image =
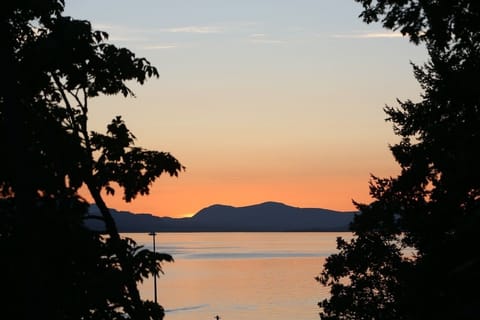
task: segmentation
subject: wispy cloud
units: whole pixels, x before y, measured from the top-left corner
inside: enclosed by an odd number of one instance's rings
[[[249,34],[249,38],[250,42],[254,43],[263,44],[281,44],[285,43],[285,41],[276,39],[269,38],[266,34],[262,33],[255,33],[250,35]]]
[[[107,32],[109,35],[109,40],[114,41],[119,41],[123,42],[132,41],[149,41],[148,36],[152,34],[152,29],[148,29],[134,28],[126,26],[121,25],[101,24],[93,24],[92,26],[94,30],[99,30]]]
[[[169,49],[173,49],[179,47],[175,44],[159,44],[155,45],[151,45],[143,46],[142,49],[147,50],[158,50]]]
[[[182,27],[180,27],[164,28],[159,30],[163,32],[180,33],[187,33],[204,34],[208,34],[221,33],[225,32],[225,28],[224,27],[214,26],[186,26]]]
[[[263,33],[255,33],[253,34],[252,34],[248,37],[253,38],[263,38],[267,35]]]
[[[109,40],[115,42],[144,42],[149,41],[149,39],[145,37],[140,37],[132,35],[128,36],[124,35],[123,36],[119,36],[113,35],[115,36],[109,36]]]
[[[115,29],[119,26],[116,26],[108,24],[97,23],[93,23],[92,26],[93,29],[96,30],[108,31],[109,30]]]
[[[333,38],[339,38],[358,39],[368,39],[389,38],[400,38],[404,37],[401,33],[397,32],[375,32],[371,33],[365,33],[343,34],[337,34],[330,36]]]
[[[140,28],[123,25],[96,24],[92,27],[97,30],[101,30],[105,31],[109,33],[121,35],[130,34],[140,35],[138,34],[147,35],[157,35],[163,33],[184,33],[203,34],[224,33],[226,30],[226,28],[222,26],[184,26],[176,27],[154,28]]]
[[[268,39],[252,39],[251,42],[254,43],[272,44],[282,44],[286,43],[286,42],[282,40]]]
[[[161,32],[159,29],[149,28],[137,28],[124,25],[96,24],[92,27],[97,30],[102,30],[109,33],[109,40],[113,42],[120,43],[122,45],[126,44],[138,49],[147,50],[157,50],[172,49],[180,47],[175,43],[162,43],[159,37]]]

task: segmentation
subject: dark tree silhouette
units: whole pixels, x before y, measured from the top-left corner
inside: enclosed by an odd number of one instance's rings
[[[372,176],[370,192],[374,200],[369,204],[355,204],[360,211],[351,226],[355,237],[350,241],[338,239],[337,246],[340,252],[327,258],[323,271],[316,280],[330,287],[331,297],[320,302],[322,319],[480,319],[480,295],[477,289],[480,285],[480,239],[477,234],[480,227],[480,168],[477,157],[480,140],[480,1],[376,1],[358,0],[364,9],[361,15],[366,23],[381,21],[384,27],[400,31],[416,44],[422,43],[426,46],[430,59],[424,66],[414,66],[414,74],[424,90],[420,102],[399,101],[399,107],[386,107],[387,120],[392,122],[395,133],[402,139],[390,148],[402,171],[397,177],[381,178]]]
[[[163,173],[175,176],[185,168],[169,153],[145,150],[134,146],[134,137],[120,117],[116,117],[108,126],[106,135],[88,131],[88,103],[90,98],[103,94],[134,95],[125,83],[130,80],[143,84],[149,77],[158,76],[157,70],[144,58],[137,58],[130,50],[107,44],[107,33],[92,30],[90,23],[63,16],[64,1],[59,0],[17,1],[7,0],[0,3],[0,62],[4,81],[0,89],[0,142],[3,148],[0,166],[0,248],[3,255],[0,265],[3,293],[0,307],[1,319],[163,319],[163,308],[153,302],[141,299],[136,285],[147,277],[161,272],[161,261],[173,261],[171,256],[143,249],[130,239],[120,237],[114,221],[102,197],[102,190],[113,194],[112,181],[123,189],[125,201],[130,201],[138,195],[148,194],[151,183]],[[86,185],[102,214],[101,218],[105,224],[105,236],[84,228],[88,205],[77,193],[82,185]]]

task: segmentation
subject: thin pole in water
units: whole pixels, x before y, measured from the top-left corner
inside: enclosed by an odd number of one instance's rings
[[[157,274],[155,270],[154,275],[154,300],[157,305]],[[153,240],[153,250],[154,254],[156,253],[156,249],[155,240],[156,233],[154,232],[150,232],[149,235],[152,236]]]

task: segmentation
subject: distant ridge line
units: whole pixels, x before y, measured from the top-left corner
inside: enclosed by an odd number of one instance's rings
[[[357,211],[338,211],[320,208],[303,208],[290,206],[279,202],[268,201],[263,203],[239,207],[220,204],[215,204],[202,209],[190,218],[159,217],[147,213],[135,214],[130,212],[111,209],[118,228],[120,232],[251,232],[284,232],[329,231],[347,231]],[[89,228],[96,229],[102,229],[102,224],[97,221],[89,220],[86,223]],[[89,214],[99,215],[98,207],[91,205]]]

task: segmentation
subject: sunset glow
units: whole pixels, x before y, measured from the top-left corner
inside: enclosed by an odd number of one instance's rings
[[[249,205],[268,201],[276,201],[299,207],[315,207],[346,211],[356,210],[351,201],[369,202],[368,185],[370,175],[387,176],[396,175],[398,169],[387,147],[397,141],[382,109],[387,104],[396,104],[395,99],[415,99],[421,94],[409,64],[411,60],[419,64],[426,59],[423,48],[414,46],[397,33],[387,33],[378,25],[365,25],[358,17],[361,8],[352,1],[202,1],[145,1],[138,4],[125,1],[89,1],[67,1],[66,14],[91,21],[94,27],[109,33],[111,42],[128,48],[152,62],[159,70],[160,78],[150,80],[143,86],[132,85],[137,98],[99,97],[90,101],[90,129],[103,132],[108,121],[120,114],[137,138],[138,146],[172,153],[187,169],[176,178],[163,176],[153,185],[150,195],[136,198],[132,203],[124,203],[119,189],[115,197],[106,196],[107,205],[115,209],[174,217],[191,216],[203,208],[217,203],[237,206]]]

